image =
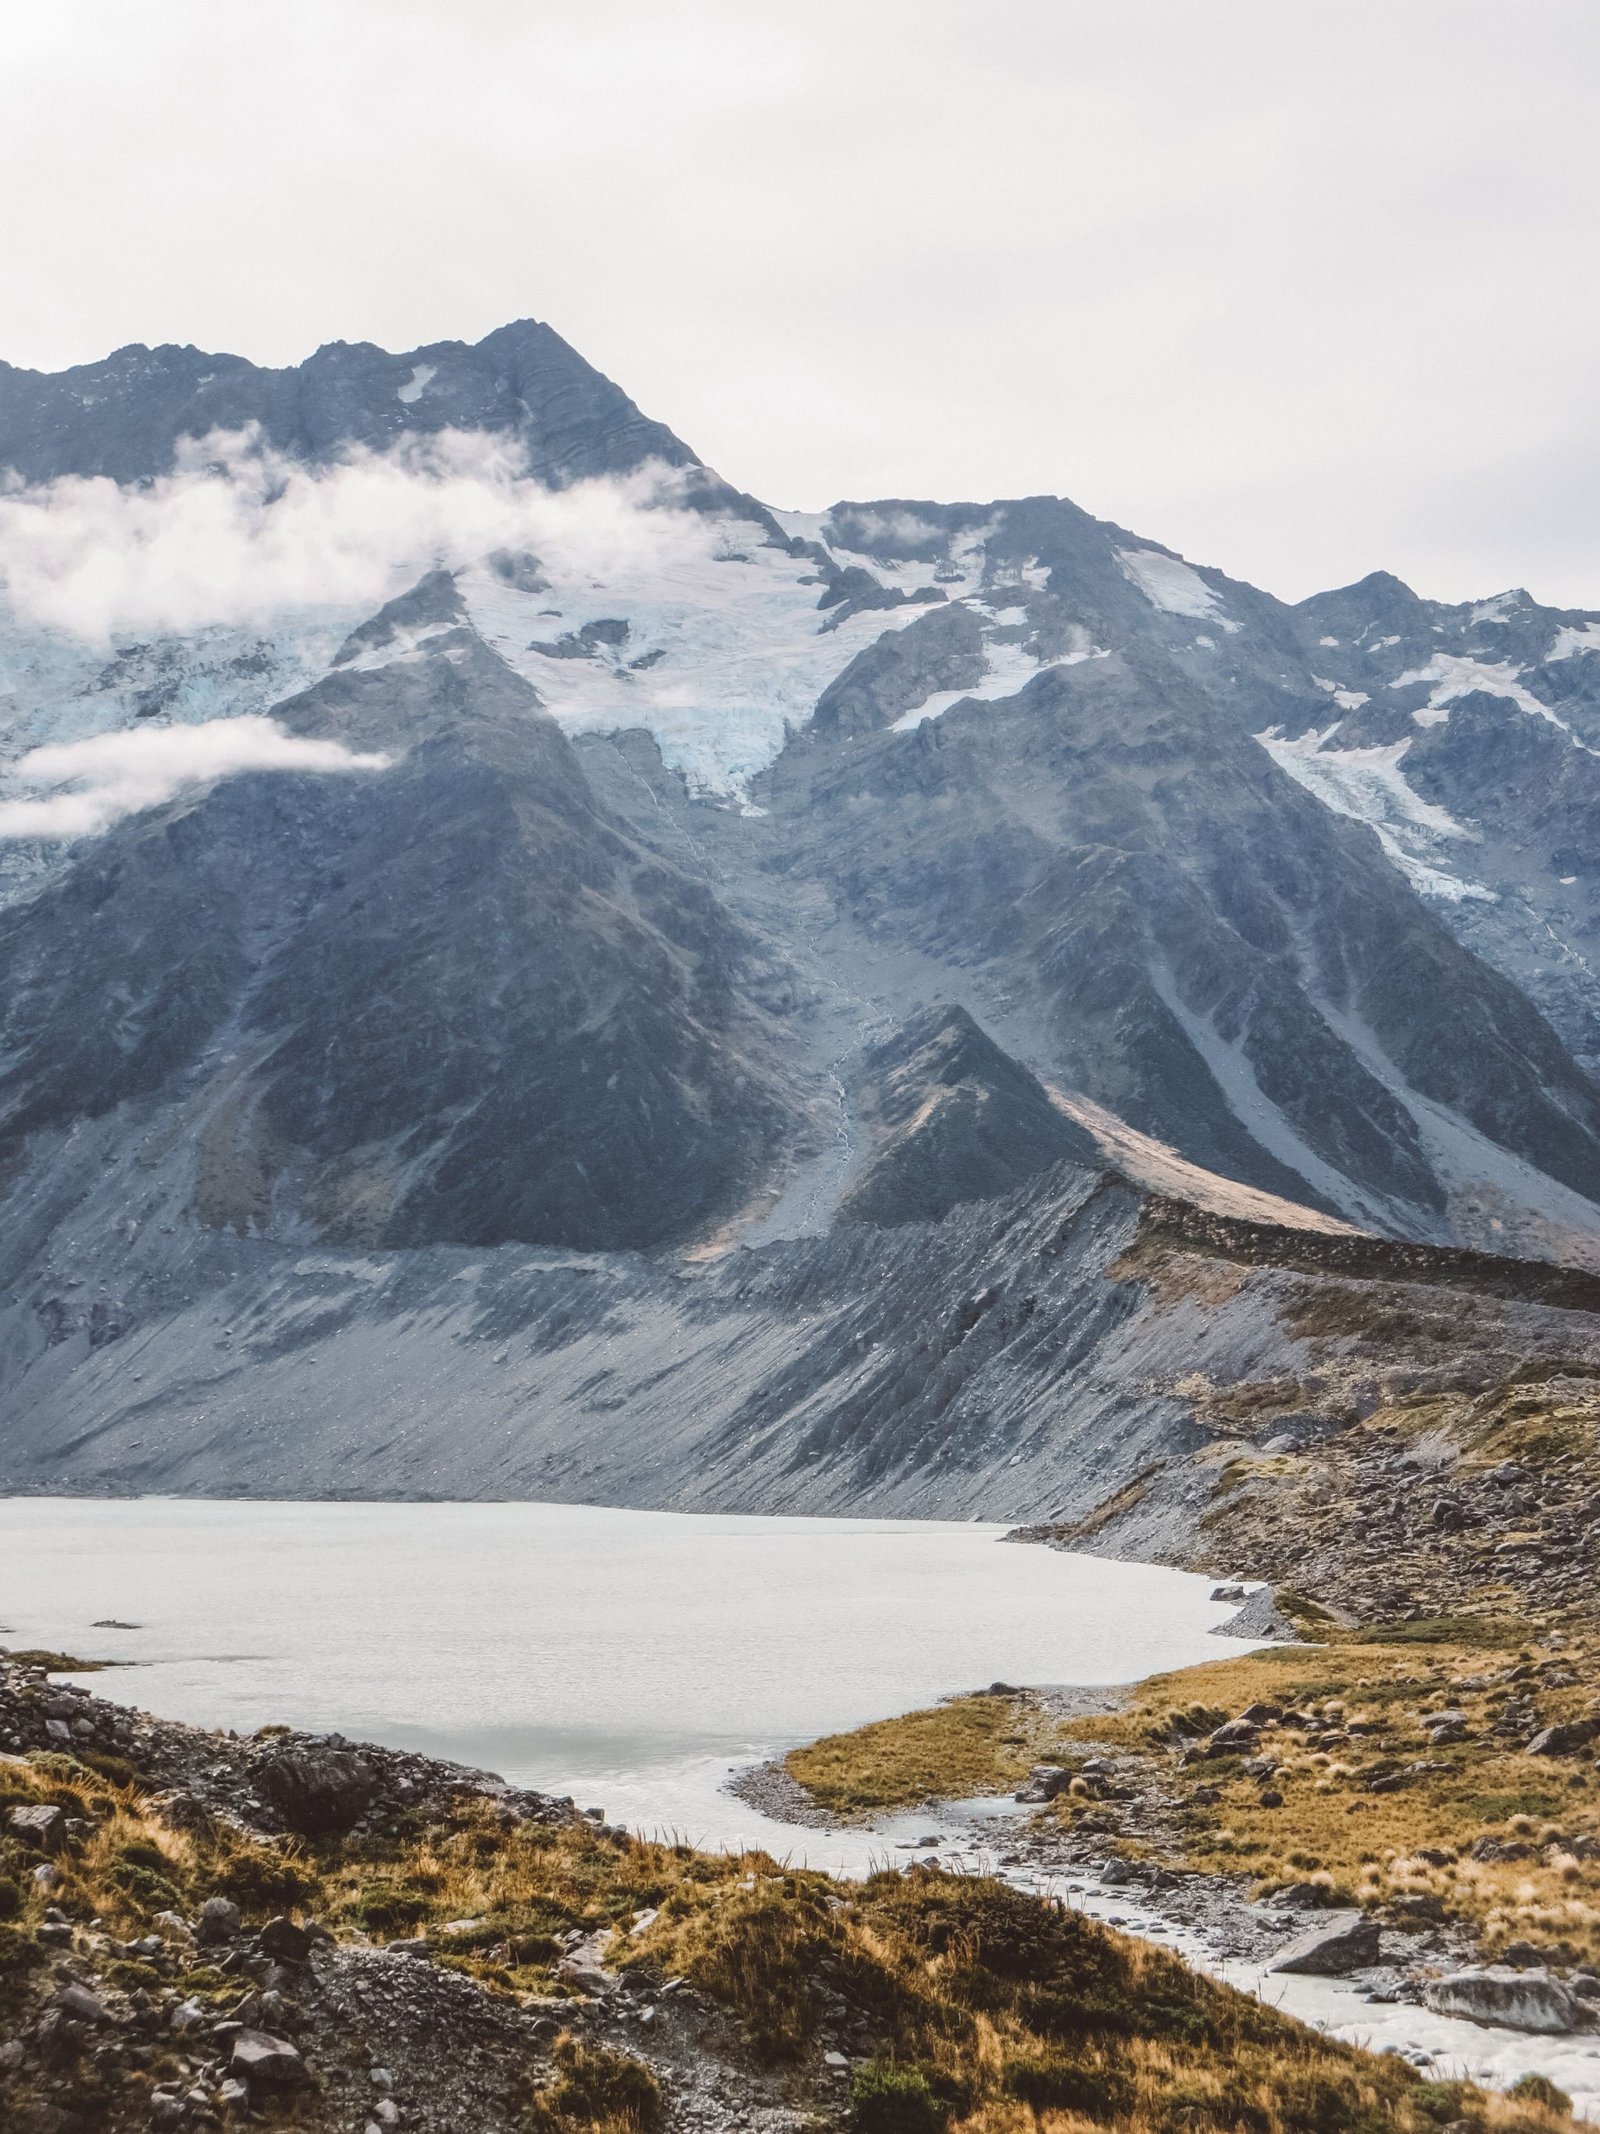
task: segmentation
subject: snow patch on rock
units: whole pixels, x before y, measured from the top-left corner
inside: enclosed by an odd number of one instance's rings
[[[1600,650],[1600,622],[1588,621],[1578,625],[1562,627],[1558,630],[1552,648],[1546,657],[1551,662],[1563,660],[1591,651]]]
[[[996,701],[1014,695],[1047,668],[1072,665],[1109,656],[1107,649],[1095,646],[1081,627],[1073,626],[1071,650],[1043,663],[1021,643],[988,641],[985,652],[988,670],[981,681],[968,687],[932,692],[923,702],[901,714],[891,725],[890,731],[905,732],[941,716],[956,705],[969,700]]]
[[[1329,747],[1338,725],[1288,739],[1276,725],[1253,736],[1281,768],[1335,813],[1366,823],[1375,831],[1387,854],[1420,893],[1452,903],[1472,899],[1496,902],[1495,892],[1438,864],[1440,844],[1472,840],[1474,834],[1441,808],[1423,799],[1407,784],[1400,767],[1409,748],[1409,738],[1387,745],[1343,749]]]
[[[1241,626],[1226,614],[1218,596],[1190,565],[1157,549],[1116,550],[1116,561],[1123,572],[1154,606],[1168,613],[1213,623],[1232,633]]]
[[[1509,662],[1483,662],[1461,655],[1438,653],[1424,666],[1406,671],[1388,685],[1394,690],[1423,683],[1434,684],[1427,705],[1412,715],[1418,725],[1442,724],[1448,720],[1450,704],[1465,696],[1479,691],[1506,698],[1531,715],[1540,716],[1569,734],[1571,730],[1550,708],[1520,683],[1521,667]]]

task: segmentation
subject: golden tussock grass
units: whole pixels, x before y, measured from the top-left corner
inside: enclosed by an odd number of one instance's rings
[[[1011,1790],[1035,1763],[1050,1759],[1060,1746],[1060,1728],[1027,1693],[962,1697],[842,1734],[829,1736],[788,1753],[784,1766],[823,1808],[844,1819],[864,1818],[879,1810]]]

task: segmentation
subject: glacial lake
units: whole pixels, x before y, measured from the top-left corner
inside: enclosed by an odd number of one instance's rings
[[[607,1810],[611,1820],[708,1846],[750,1846],[850,1875],[907,1858],[918,1835],[941,1830],[948,1864],[993,1869],[1013,1805],[990,1801],[879,1819],[871,1830],[824,1831],[773,1822],[723,1790],[731,1773],[801,1742],[1001,1679],[1024,1684],[1106,1685],[1251,1649],[1211,1634],[1236,1611],[1210,1601],[1212,1579],[1006,1542],[1000,1525],[695,1515],[545,1504],[384,1504],[0,1498],[0,1643],[136,1663],[127,1672],[82,1678],[100,1693],[174,1719],[244,1731],[275,1721],[449,1757]],[[1557,2040],[1476,2026],[1405,2005],[1375,2006],[1344,1980],[1279,1976],[1227,1961],[1090,1877],[1025,1875],[1024,1883],[1158,1939],[1199,1965],[1348,2041],[1430,2056],[1429,2070],[1504,2085],[1535,2068],[1563,2083],[1586,2116],[1600,2119],[1600,2044],[1592,2033]]]
[[[1008,1542],[995,1524],[679,1514],[553,1504],[432,1504],[20,1498],[0,1502],[0,1643],[138,1663],[91,1686],[166,1717],[243,1731],[274,1721],[449,1757],[605,1809],[612,1820],[706,1845],[756,1843],[819,1866],[857,1872],[885,1840],[776,1825],[722,1790],[730,1773],[798,1743],[992,1682],[1110,1684],[1248,1649],[1210,1634],[1236,1611],[1209,1600],[1212,1579]],[[137,1628],[94,1628],[109,1617]]]

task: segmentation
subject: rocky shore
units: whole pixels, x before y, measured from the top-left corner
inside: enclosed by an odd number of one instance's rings
[[[511,1787],[497,1777],[411,1754],[270,1728],[250,1738],[198,1731],[136,1713],[0,1655],[0,2123],[8,2134],[96,2134],[120,2128],[211,2128],[265,2116],[308,2128],[506,2134],[529,2125],[530,2100],[559,2086],[575,2052],[604,2067],[607,2053],[638,2061],[671,2099],[673,2122],[694,2134],[790,2134],[805,2114],[751,2063],[736,2028],[685,1981],[640,1980],[603,1959],[608,1933],[573,1923],[550,1938],[547,1992],[510,1994],[463,1967],[468,1956],[508,1956],[481,1920],[448,1921],[437,1934],[382,1932],[316,1917],[316,1901],[339,1862],[368,1862],[381,1889],[386,1854],[420,1835],[445,1844],[469,1831],[475,1846],[543,1831],[615,1856],[632,1842],[561,1800]],[[199,1853],[217,1886],[197,1902],[173,1884]],[[116,1924],[96,1907],[110,1895],[125,1916]]]

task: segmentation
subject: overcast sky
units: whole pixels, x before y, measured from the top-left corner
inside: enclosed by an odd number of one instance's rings
[[[1598,0],[583,0],[55,0],[6,10],[0,39],[0,357],[45,369],[93,359],[128,341],[185,341],[285,364],[336,338],[403,347],[543,317],[732,479],[780,505],[816,507],[842,496],[977,497],[1053,491],[1291,598],[1387,566],[1427,593],[1457,599],[1524,582],[1542,599],[1600,607]]]

